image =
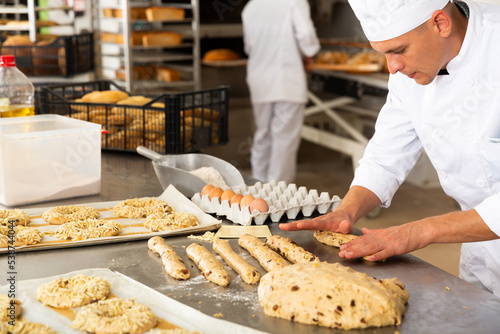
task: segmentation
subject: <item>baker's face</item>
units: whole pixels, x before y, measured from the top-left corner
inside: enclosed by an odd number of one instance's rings
[[[405,34],[393,39],[379,42],[371,42],[372,47],[386,56],[390,73],[393,74],[400,72],[421,85],[426,85],[432,82],[437,75],[440,69],[444,67],[443,56],[444,52],[442,39],[425,26],[421,26]]]

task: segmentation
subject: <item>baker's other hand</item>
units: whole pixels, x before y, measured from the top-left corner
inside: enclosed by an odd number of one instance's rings
[[[421,239],[415,225],[416,224],[409,223],[398,226],[395,226],[383,229],[374,229],[362,228],[363,235],[341,246],[339,256],[350,259],[363,257],[369,261],[379,261],[395,255],[404,254],[424,247],[428,244]]]
[[[322,215],[313,219],[303,220],[287,223],[283,223],[279,225],[280,229],[286,231],[311,230],[328,230],[345,234],[352,233],[354,223],[352,223],[348,216],[341,210],[336,210],[328,214]]]

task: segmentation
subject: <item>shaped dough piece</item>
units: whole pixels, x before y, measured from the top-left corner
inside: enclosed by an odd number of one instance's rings
[[[395,279],[377,279],[336,263],[318,262],[320,263],[296,264],[272,271],[262,277],[258,289],[259,301],[267,315],[290,320],[306,324],[311,324],[344,329],[378,327],[389,325],[399,325],[405,310],[405,304],[409,297],[403,283]]]
[[[278,235],[274,235],[266,238],[266,244],[272,249],[293,263],[307,263],[316,261],[320,261],[315,255],[307,251],[303,248],[299,246],[293,241],[289,238]]]
[[[339,247],[344,244],[357,238],[357,236],[356,235],[339,233],[325,230],[314,231],[314,238],[318,241],[325,244],[336,247]]]
[[[271,249],[263,242],[256,237],[252,235],[248,234],[243,234],[239,239],[238,244],[242,247],[249,251],[252,256],[257,259],[263,268],[268,271],[273,271],[271,270],[282,268],[290,264],[277,253]]]
[[[210,281],[219,285],[223,286],[227,286],[230,281],[230,276],[216,257],[203,246],[197,243],[193,243],[186,248],[186,252],[188,257],[195,262],[195,263],[202,272],[203,275]]]
[[[228,265],[238,273],[241,277],[244,282],[248,284],[253,284],[257,283],[260,279],[260,272],[254,267],[249,264],[238,254],[233,250],[227,241],[219,239],[215,239],[213,242],[213,247],[214,251],[220,255]]]
[[[171,247],[166,244],[164,239],[160,237],[156,236],[148,240],[148,248],[152,251],[160,255],[162,262],[166,272],[172,277],[179,280],[187,280],[190,276],[190,271],[186,267],[183,260],[180,257]]]

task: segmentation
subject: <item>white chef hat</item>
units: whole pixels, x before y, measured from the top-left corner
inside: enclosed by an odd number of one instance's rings
[[[451,0],[348,0],[356,16],[359,20],[365,34],[369,41],[375,42],[388,40],[402,35],[412,30],[431,18],[434,11],[443,9]]]

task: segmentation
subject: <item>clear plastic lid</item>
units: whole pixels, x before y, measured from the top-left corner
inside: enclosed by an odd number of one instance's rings
[[[0,67],[14,67],[16,66],[15,57],[14,55],[3,55],[1,56],[0,57]]]

